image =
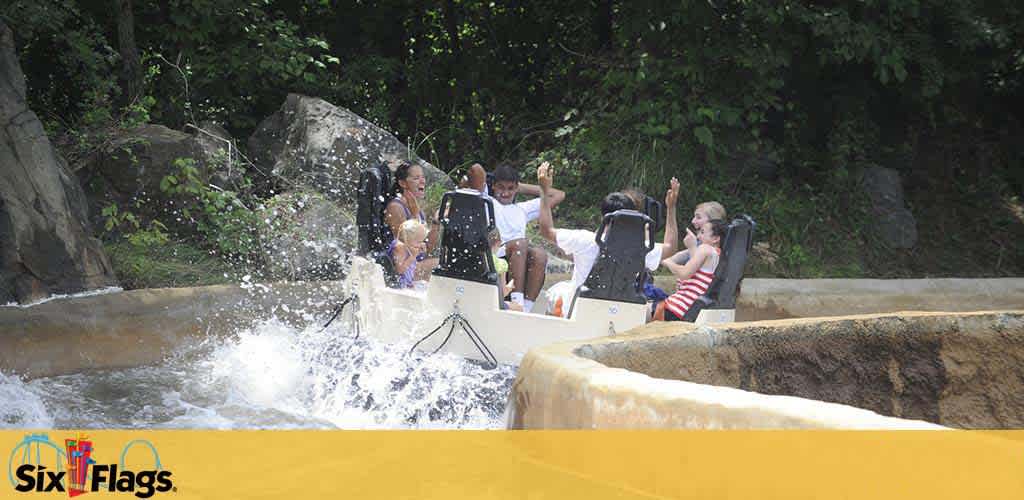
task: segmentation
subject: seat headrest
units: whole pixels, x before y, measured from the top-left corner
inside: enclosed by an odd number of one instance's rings
[[[391,185],[391,171],[386,165],[382,164],[377,166],[366,168],[360,174],[357,189],[357,211],[356,218],[358,234],[358,253],[366,257],[375,252],[386,252],[389,244],[393,238],[390,228],[384,222],[384,212],[387,204],[390,200],[388,196]]]
[[[642,292],[642,279],[646,254],[654,248],[654,223],[649,216],[634,210],[619,210],[605,215],[595,236],[595,240],[601,251],[578,296],[583,297],[643,304],[646,300]]]
[[[489,232],[495,228],[493,206],[476,191],[460,189],[446,193],[442,199],[439,210],[442,233],[439,265],[434,270],[432,274],[496,285],[496,275],[488,237]]]
[[[746,264],[752,245],[753,237],[756,224],[749,216],[744,214],[737,217],[729,224],[722,248],[720,263],[716,270],[714,279],[706,295],[715,302],[715,308],[730,309],[735,307],[736,295],[739,284],[742,279]]]
[[[650,196],[645,196],[643,211],[647,216],[651,218],[655,225],[655,232],[661,231],[666,226],[666,211],[663,203]]]

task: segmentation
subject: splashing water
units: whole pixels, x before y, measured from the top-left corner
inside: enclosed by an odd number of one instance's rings
[[[15,377],[10,377],[0,373],[0,414],[0,427],[42,428],[47,427],[52,427],[53,421],[48,414],[42,400],[22,382]]]
[[[342,327],[296,329],[271,319],[222,340],[211,338],[177,352],[160,365],[117,370],[107,370],[37,379],[27,382],[0,374],[0,427],[239,428],[503,428],[505,405],[515,372],[511,366],[488,370],[475,363],[449,355],[406,355],[407,347],[385,345],[370,339],[356,339]]]

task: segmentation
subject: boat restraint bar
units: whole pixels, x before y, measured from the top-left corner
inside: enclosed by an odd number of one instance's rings
[[[702,309],[735,309],[736,303],[736,298],[743,275],[747,259],[751,249],[756,223],[747,215],[741,215],[730,223],[724,240],[719,264],[716,269],[714,278],[706,293],[696,299],[682,320],[694,322]]]

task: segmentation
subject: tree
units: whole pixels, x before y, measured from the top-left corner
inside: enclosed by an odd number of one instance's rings
[[[135,41],[134,18],[131,0],[115,0],[117,17],[118,42],[122,65],[121,67],[122,97],[125,103],[129,103],[138,98],[142,89],[143,79],[140,55]]]

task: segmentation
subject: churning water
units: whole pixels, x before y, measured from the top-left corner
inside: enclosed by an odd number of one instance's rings
[[[324,330],[318,325],[299,330],[270,319],[225,338],[208,338],[203,343],[181,349],[159,365],[127,369],[98,371],[24,381],[0,373],[0,427],[39,428],[344,428],[348,429],[447,428],[503,428],[506,400],[516,371],[510,367],[487,368],[453,355],[407,355],[408,347],[386,345],[371,339],[357,338],[341,323]]]

